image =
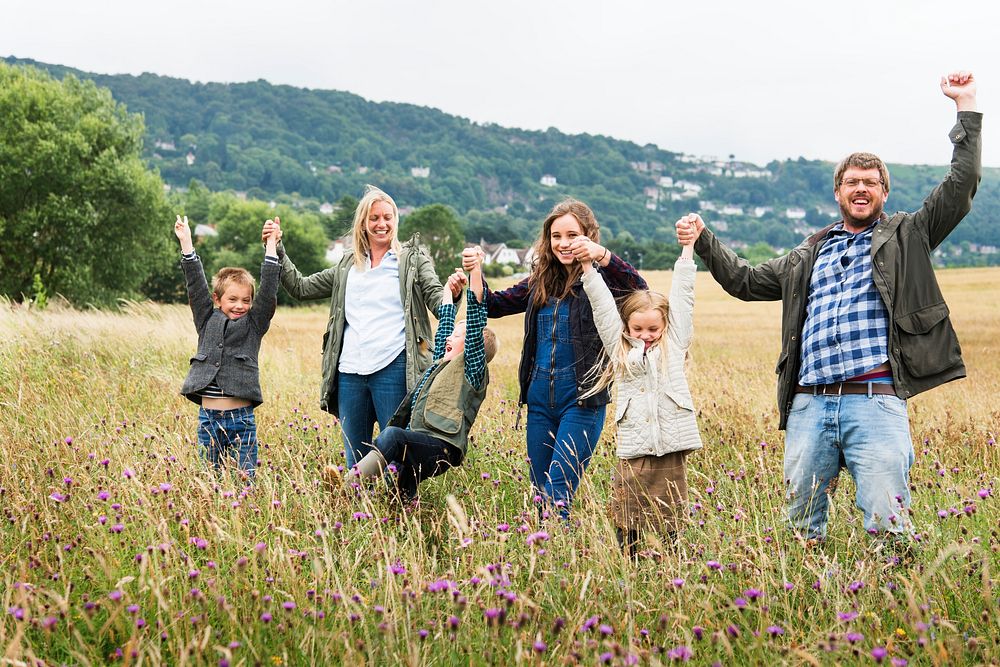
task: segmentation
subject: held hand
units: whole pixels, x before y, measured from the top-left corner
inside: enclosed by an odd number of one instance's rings
[[[474,247],[466,248],[462,251],[462,269],[465,271],[470,272],[475,269],[478,264],[480,267],[485,254],[479,245]]]
[[[189,225],[187,216],[182,217],[178,214],[174,226],[174,231],[176,236],[180,242],[181,249],[183,253],[187,254],[193,251],[193,247],[191,231]]]
[[[976,111],[976,101],[977,85],[972,73],[967,71],[957,71],[941,78],[940,86],[944,95],[954,100],[959,111]]]
[[[274,235],[275,239],[275,242],[281,241],[282,235],[280,224],[280,218],[276,217],[272,220],[270,219],[266,221],[262,229],[261,242],[266,244],[268,237]]]
[[[572,242],[570,249],[576,260],[582,263],[600,261],[606,258],[610,255],[606,248],[592,241],[587,236],[578,236]]]
[[[451,293],[453,300],[459,299],[468,281],[466,276],[461,268],[456,268],[454,273],[450,275],[446,283],[446,287]]]
[[[676,231],[678,242],[683,246],[693,245],[704,229],[705,225],[700,215],[692,213],[681,217],[675,224]]]

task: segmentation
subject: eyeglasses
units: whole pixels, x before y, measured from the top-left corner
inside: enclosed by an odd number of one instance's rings
[[[865,179],[850,178],[841,180],[841,185],[847,186],[849,188],[853,188],[863,183],[867,188],[875,188],[883,183],[882,179],[865,178]]]

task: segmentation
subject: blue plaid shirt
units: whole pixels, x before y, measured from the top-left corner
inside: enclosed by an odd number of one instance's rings
[[[473,387],[480,388],[485,374],[486,362],[484,339],[482,334],[487,322],[487,313],[485,305],[477,300],[470,288],[467,292],[467,305],[464,355],[465,359],[465,377]],[[435,346],[432,365],[426,370],[419,382],[411,400],[411,411],[430,376],[438,366],[445,353],[447,339],[453,332],[458,306],[452,303],[441,304],[438,315],[439,323],[435,336]]]
[[[807,305],[807,314],[802,336],[800,385],[809,386],[842,382],[871,370],[888,360],[888,313],[872,278],[871,241],[876,223],[856,234],[844,230],[842,222],[830,230],[820,251],[812,272]]]

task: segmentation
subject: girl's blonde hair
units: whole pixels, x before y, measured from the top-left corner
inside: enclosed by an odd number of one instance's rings
[[[373,205],[380,201],[389,205],[392,209],[395,222],[392,229],[391,246],[392,250],[398,254],[401,248],[398,238],[399,215],[397,206],[392,198],[382,190],[372,185],[366,185],[364,193],[356,208],[353,223],[353,244],[354,266],[359,272],[365,270],[366,260],[370,252],[370,244],[368,238],[366,224]]]
[[[568,268],[557,259],[552,250],[550,237],[552,224],[557,219],[567,214],[572,215],[580,225],[582,234],[595,243],[600,243],[600,229],[593,211],[583,202],[569,198],[555,205],[546,218],[539,237],[535,245],[535,262],[529,277],[529,284],[534,290],[533,300],[536,306],[541,307],[552,297],[561,298],[565,297],[582,274],[582,268],[579,262],[573,262]]]
[[[610,386],[615,379],[622,376],[634,377],[635,373],[628,365],[628,355],[633,346],[628,338],[628,322],[634,314],[651,310],[659,312],[663,321],[663,330],[659,339],[650,346],[651,348],[660,344],[666,334],[669,309],[669,302],[667,296],[659,292],[648,290],[637,290],[624,299],[619,309],[623,325],[618,347],[613,355],[603,353],[595,366],[588,375],[594,379],[594,385],[580,398],[582,399],[599,393]],[[659,369],[660,373],[666,374],[666,361],[664,358]]]

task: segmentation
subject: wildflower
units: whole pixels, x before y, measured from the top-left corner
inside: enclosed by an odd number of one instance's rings
[[[613,628],[609,625],[605,624],[601,624],[598,629],[601,634],[607,636],[613,634]]]
[[[685,580],[682,578],[677,577],[679,578],[674,578],[672,582],[674,586],[675,587],[679,589],[683,587]]]
[[[59,492],[54,492],[48,497],[58,503],[65,502],[69,497]]]
[[[700,626],[694,626],[692,629],[692,633],[696,639],[700,641],[703,637],[704,629]]]
[[[547,541],[550,536],[546,531],[538,531],[531,534],[526,538],[526,543],[530,545],[536,542],[541,541]]]
[[[24,609],[16,606],[8,607],[8,613],[12,615],[16,620],[20,621],[24,619]]]
[[[871,656],[877,663],[881,663],[886,656],[887,652],[885,648],[881,646],[876,646],[871,651]]]
[[[138,618],[135,623],[136,627],[136,628],[141,629],[147,625],[146,621],[142,618]]]
[[[592,629],[598,625],[600,621],[600,616],[594,615],[587,619],[581,627],[579,632],[584,632]]]
[[[838,620],[845,622],[851,621],[858,617],[858,611],[850,611],[848,612],[838,612],[837,615]]]
[[[484,610],[484,616],[490,624],[498,624],[502,621],[505,614],[504,610],[500,608],[492,607]]]
[[[273,616],[269,613],[265,612],[260,615],[260,620],[265,623],[269,623],[273,620]]]
[[[453,615],[449,617],[447,623],[452,630],[457,630],[460,624],[460,619]]]
[[[134,614],[138,613],[140,609],[138,605],[134,604],[127,606],[126,609],[129,613],[134,615]]]
[[[736,608],[741,610],[745,608],[747,604],[747,600],[741,597],[735,598],[733,603]]]
[[[773,637],[783,635],[785,631],[780,626],[772,625],[767,627],[766,631]]]
[[[396,561],[395,563],[390,565],[388,569],[392,574],[397,575],[401,575],[406,574],[406,569],[404,565],[400,561]]]
[[[613,652],[605,652],[599,655],[599,659],[601,663],[610,663],[614,656]]]
[[[845,639],[852,644],[862,641],[864,638],[864,634],[855,632],[850,632],[845,635]]]
[[[719,570],[723,567],[718,561],[712,560],[706,561],[706,566],[710,569],[715,570]]]
[[[58,619],[49,615],[42,620],[42,625],[45,630],[50,630],[58,623]]]
[[[97,499],[101,501],[107,501],[110,496],[109,492],[105,490],[101,490],[97,495]]]
[[[990,496],[990,490],[985,488],[979,490],[978,493],[979,498],[984,499]]]
[[[117,589],[108,593],[108,598],[113,601],[118,601],[122,598],[123,592]]]
[[[751,588],[744,591],[744,596],[750,600],[755,600],[761,597],[764,594],[758,589]]]
[[[785,582],[784,584],[784,588],[786,591],[790,591],[794,589],[795,585],[793,583],[789,582]]]
[[[421,629],[419,630],[418,631],[418,635],[421,640],[422,640],[426,639],[429,634],[429,632],[425,629]]]
[[[544,653],[547,649],[546,643],[541,640],[536,640],[532,646],[533,650],[539,653]]]
[[[891,664],[895,667],[905,667],[908,665],[908,661],[903,658],[897,658],[895,657],[891,659]]]
[[[667,653],[670,660],[688,661],[692,655],[691,649],[683,644],[672,649]]]

